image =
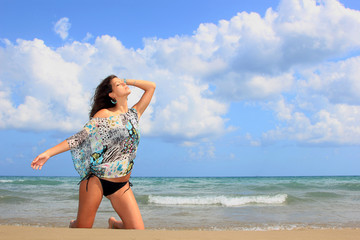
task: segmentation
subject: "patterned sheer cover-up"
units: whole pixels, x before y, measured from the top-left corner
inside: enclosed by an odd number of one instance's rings
[[[74,135],[66,139],[70,147],[72,157],[75,168],[80,175],[81,181],[88,178],[93,174],[100,178],[115,178],[125,176],[132,170],[139,142],[140,136],[138,129],[138,115],[136,109],[132,108],[126,113],[115,116],[111,116],[107,118],[92,118],[87,122],[82,130]]]

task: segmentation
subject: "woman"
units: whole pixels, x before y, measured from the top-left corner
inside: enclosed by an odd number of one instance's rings
[[[40,170],[50,157],[66,151],[71,150],[74,166],[82,178],[79,189],[79,204],[77,218],[70,222],[70,227],[79,228],[91,228],[98,208],[104,195],[110,200],[113,207],[122,220],[118,221],[112,216],[109,220],[109,228],[144,229],[143,221],[129,181],[137,148],[139,142],[138,121],[149,104],[156,88],[155,83],[141,80],[120,79],[112,75],[103,80],[96,89],[90,114],[90,120],[81,131],[37,156],[31,163],[31,168]],[[131,91],[127,85],[135,86],[144,90],[142,97],[132,108],[128,110],[127,98]]]

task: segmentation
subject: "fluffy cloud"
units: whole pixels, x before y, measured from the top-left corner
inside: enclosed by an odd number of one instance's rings
[[[281,122],[276,130],[271,130],[264,134],[264,141],[284,139],[291,139],[306,144],[354,144],[359,144],[360,140],[360,107],[360,84],[359,80],[360,68],[360,57],[355,57],[345,60],[332,63],[323,64],[314,69],[314,67],[306,69],[301,72],[297,87],[296,98],[291,100],[282,99],[269,103],[269,107],[277,113],[277,118]]]
[[[71,25],[68,18],[64,17],[60,19],[55,23],[54,28],[55,33],[58,34],[64,41],[68,36],[68,32],[71,26]]]
[[[222,117],[227,111],[227,104],[219,102],[208,97],[208,85],[197,82],[192,76],[179,75],[152,65],[138,52],[125,48],[120,41],[113,37],[107,36],[97,37],[94,45],[76,42],[53,50],[46,46],[43,41],[36,39],[32,41],[18,40],[15,45],[7,41],[5,49],[1,49],[1,57],[7,60],[5,64],[0,67],[2,91],[0,93],[1,102],[0,106],[1,128],[44,129],[58,129],[64,131],[74,131],[79,129],[87,119],[89,99],[99,81],[111,73],[130,78],[141,78],[155,81],[158,85],[157,94],[142,120],[143,127],[142,132],[147,135],[163,137],[170,140],[183,141],[190,139],[204,139],[222,134],[227,128]],[[137,89],[133,88],[134,92],[129,99],[130,104],[134,104],[143,93]]]
[[[1,58],[5,60],[0,68],[1,77],[0,80],[2,88],[1,96],[2,100],[0,105],[2,120],[2,127],[8,127],[32,129],[57,129],[68,130],[73,128],[72,125],[79,122],[75,120],[87,113],[88,109],[88,103],[89,94],[83,91],[83,87],[78,80],[80,70],[79,66],[73,63],[64,61],[62,57],[44,44],[41,40],[36,39],[31,41],[18,40],[16,46],[7,41],[5,48],[0,52]],[[69,117],[71,114],[73,118]]]
[[[337,104],[360,105],[360,80],[359,82],[360,57],[353,57],[342,61],[326,63],[316,68],[309,68],[303,71],[302,72],[302,79],[299,83],[299,87],[306,91],[307,95],[314,94],[325,97],[333,104]]]
[[[248,100],[265,100],[290,90],[294,86],[293,77],[295,68],[302,68],[321,63],[328,59],[346,55],[349,51],[360,48],[360,35],[356,28],[360,23],[360,15],[358,11],[345,8],[338,1],[330,0],[318,2],[314,0],[285,0],[280,3],[277,11],[269,8],[263,18],[257,13],[241,12],[229,20],[221,20],[217,25],[212,23],[201,24],[192,36],[181,37],[177,36],[166,39],[147,39],[142,52],[158,65],[177,73],[185,73],[198,78],[207,83],[213,83],[216,87],[216,95],[229,101]]]
[[[284,99],[282,99],[271,105],[277,113],[278,119],[283,122],[285,126],[278,126],[278,128],[267,132],[263,134],[263,142],[267,142],[276,140],[293,140],[302,144],[313,144],[322,145],[326,144],[339,145],[357,145],[360,141],[360,124],[358,120],[360,117],[360,106],[354,106],[343,104],[328,104],[326,108],[313,111],[312,114],[306,114],[302,111],[297,111],[297,105],[289,104],[284,101]]]
[[[191,146],[200,139],[204,140],[223,134],[232,129],[227,123],[226,115],[230,104],[235,101],[256,101],[267,105],[276,113],[279,123],[277,128],[264,133],[263,141],[273,141],[287,139],[308,143],[327,143],[354,144],[359,138],[358,125],[352,120],[357,118],[360,96],[358,92],[359,58],[346,58],[350,52],[360,48],[360,33],[356,30],[360,24],[360,12],[346,8],[335,0],[283,0],[276,10],[269,8],[263,18],[257,13],[240,12],[229,20],[222,20],[217,23],[202,23],[191,36],[176,36],[165,39],[150,38],[144,40],[144,48],[135,50],[126,48],[117,38],[105,35],[97,37],[93,44],[74,41],[53,50],[37,39],[31,41],[19,40],[14,44],[6,41],[5,47],[0,47],[0,70],[1,97],[0,110],[0,127],[73,130],[78,129],[87,117],[89,99],[99,81],[109,74],[114,73],[129,78],[139,78],[155,81],[158,86],[154,100],[143,118],[143,132],[148,135],[178,141]],[[67,17],[57,23],[56,31],[65,40],[70,26]],[[135,90],[129,100],[132,104],[140,97],[141,91]],[[329,61],[341,56],[345,61]],[[259,141],[251,138],[255,145],[259,145]]]

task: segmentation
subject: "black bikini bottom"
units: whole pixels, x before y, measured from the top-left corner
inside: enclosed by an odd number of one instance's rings
[[[132,185],[132,183],[128,181],[126,182],[113,182],[99,178],[100,181],[103,189],[103,195],[106,196],[110,195],[114,193],[122,188],[129,182],[129,186],[128,188],[124,193],[129,190]]]
[[[131,182],[130,181],[122,182],[113,182],[99,178],[97,179],[99,179],[102,186],[103,192],[103,194],[105,197],[114,193],[122,188],[129,182],[129,186],[128,188],[124,193],[127,191],[133,186]],[[86,192],[88,188],[88,182],[90,178],[94,176],[96,177],[98,177],[93,174],[91,174],[86,178],[87,182],[86,187]]]

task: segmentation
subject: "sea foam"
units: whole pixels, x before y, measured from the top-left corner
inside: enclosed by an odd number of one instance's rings
[[[149,195],[149,203],[159,204],[166,205],[220,205],[229,207],[234,206],[241,206],[249,204],[281,204],[285,203],[288,196],[287,194],[279,194],[275,195],[271,195],[245,196],[232,197],[224,196],[207,196],[185,197],[163,196],[157,196]]]
[[[6,180],[0,179],[0,183],[10,183],[15,181],[13,180]]]

